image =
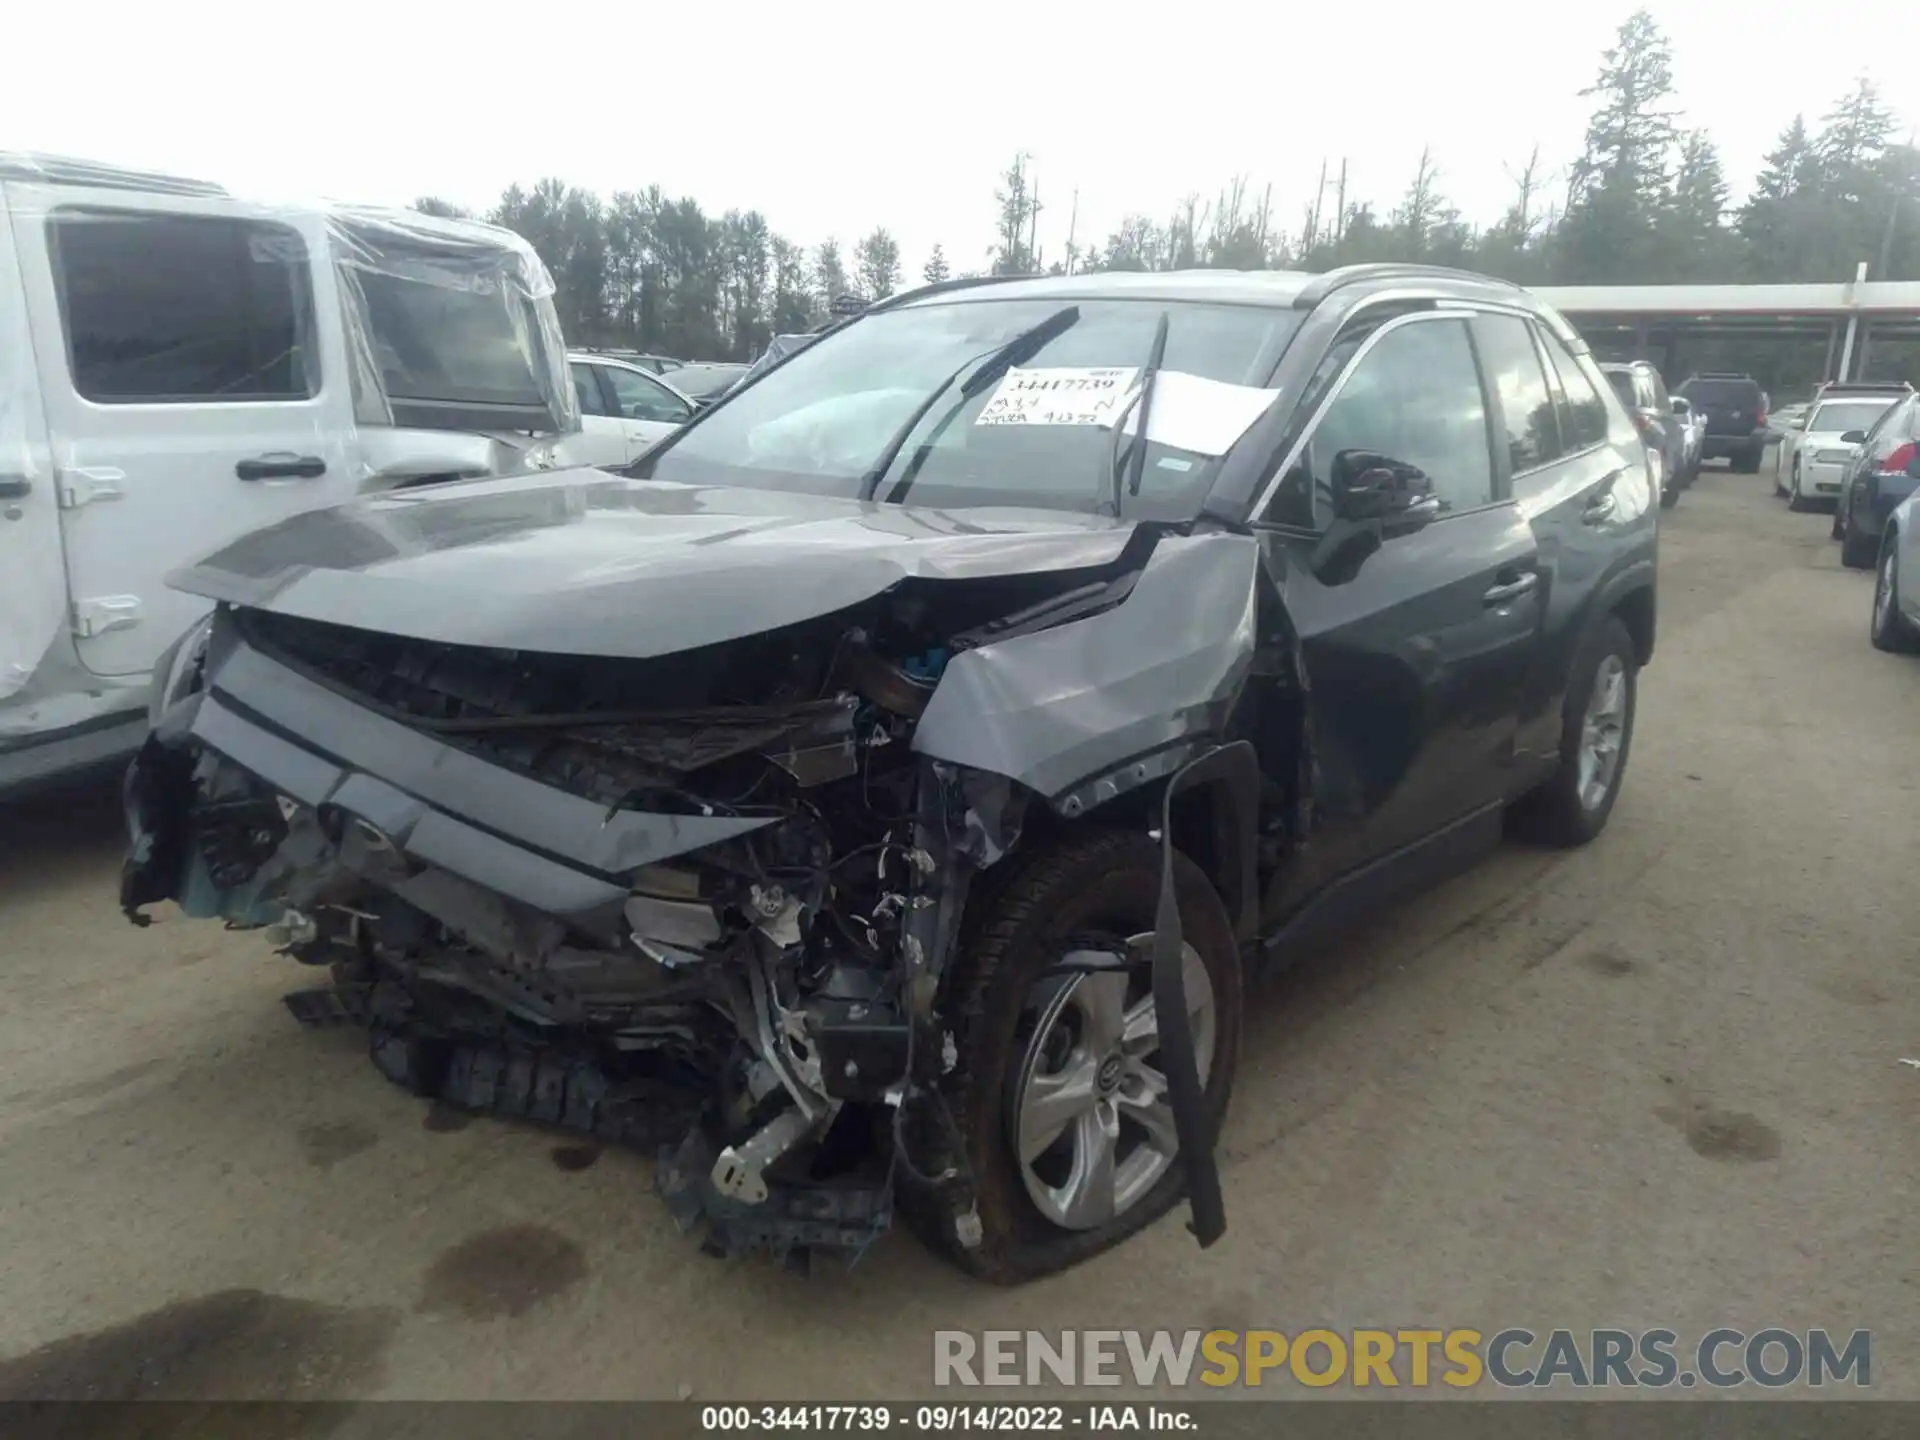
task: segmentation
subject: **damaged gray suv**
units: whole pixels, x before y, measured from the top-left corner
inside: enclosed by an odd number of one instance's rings
[[[1243,997],[1256,969],[1300,954],[1315,935],[1472,859],[1511,826],[1561,846],[1595,837],[1618,796],[1654,628],[1657,495],[1642,442],[1572,329],[1520,288],[1424,266],[1361,266],[1323,275],[1217,272],[952,282],[881,303],[754,378],[620,475],[581,470],[430,486],[285,520],[173,577],[217,609],[162,665],[150,738],[126,782],[132,842],[121,899],[132,919],[160,900],[262,935],[325,982],[287,997],[302,1023],[360,1025],[385,1076],[441,1103],[583,1132],[655,1153],[665,1204],[716,1253],[862,1254],[899,1216],[972,1273],[1010,1283],[1076,1264],[1186,1202],[1203,1246],[1225,1227],[1214,1149],[1239,1058]]]

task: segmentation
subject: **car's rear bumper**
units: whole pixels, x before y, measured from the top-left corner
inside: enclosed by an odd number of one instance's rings
[[[1763,428],[1732,434],[1719,434],[1709,433],[1703,440],[1701,450],[1702,458],[1721,458],[1752,453],[1763,449],[1769,438],[1770,432]]]
[[[1877,537],[1882,534],[1893,511],[1920,487],[1920,481],[1901,475],[1876,475],[1854,481],[1855,491],[1847,516],[1849,534],[1857,538]]]

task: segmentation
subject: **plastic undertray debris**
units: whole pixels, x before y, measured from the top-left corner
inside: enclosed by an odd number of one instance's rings
[[[874,1176],[860,1173],[824,1181],[793,1184],[770,1182],[766,1200],[751,1204],[719,1193],[710,1179],[718,1151],[703,1127],[695,1127],[676,1145],[661,1150],[656,1170],[656,1185],[682,1233],[690,1233],[705,1225],[705,1248],[714,1255],[728,1258],[759,1252],[770,1254],[789,1268],[804,1271],[816,1251],[842,1255],[851,1268],[893,1224],[892,1187]]]

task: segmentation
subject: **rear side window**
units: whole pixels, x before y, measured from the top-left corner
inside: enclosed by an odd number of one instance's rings
[[[1549,364],[1557,376],[1565,407],[1561,428],[1565,441],[1564,449],[1569,453],[1602,443],[1608,438],[1609,420],[1605,402],[1590,380],[1586,371],[1561,341],[1552,333],[1542,330],[1539,336]]]
[[[101,404],[238,402],[304,399],[316,392],[318,376],[312,349],[312,307],[306,248],[299,234],[280,225],[211,217],[64,211],[49,219],[49,236],[74,388],[83,398]]]
[[[1552,394],[1527,322],[1514,316],[1488,314],[1475,318],[1474,327],[1484,370],[1499,398],[1512,473],[1518,474],[1551,462],[1562,453]]]

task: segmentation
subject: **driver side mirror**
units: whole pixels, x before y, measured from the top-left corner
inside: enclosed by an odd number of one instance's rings
[[[1441,508],[1430,478],[1418,468],[1379,453],[1360,450],[1340,451],[1332,461],[1330,480],[1332,507],[1336,518],[1355,523],[1380,522],[1383,535],[1392,536],[1420,528],[1440,514]]]
[[[1863,443],[1867,438],[1866,431],[1862,429],[1852,429],[1843,433],[1840,438],[1841,444],[1856,445]]]

